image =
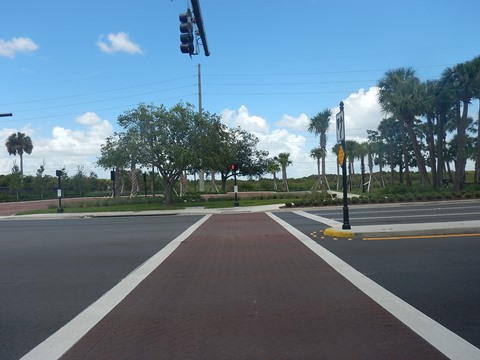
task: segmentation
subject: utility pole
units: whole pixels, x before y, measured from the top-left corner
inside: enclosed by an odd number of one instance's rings
[[[198,103],[199,113],[200,119],[202,116],[203,109],[202,106],[202,101],[201,80],[201,66],[199,62],[198,65]],[[200,169],[199,172],[199,190],[201,194],[205,191],[205,187],[204,183],[205,179],[205,174],[204,169]]]
[[[201,66],[199,62],[198,67],[198,103],[199,113],[201,117],[202,115],[202,101],[201,82]]]

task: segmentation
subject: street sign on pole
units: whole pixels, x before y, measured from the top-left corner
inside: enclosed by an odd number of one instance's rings
[[[344,112],[342,108],[336,115],[336,127],[337,143],[340,143],[345,140],[345,135],[344,116]]]

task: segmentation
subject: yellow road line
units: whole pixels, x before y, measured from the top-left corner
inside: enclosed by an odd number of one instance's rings
[[[430,235],[408,236],[386,237],[366,237],[362,238],[362,240],[371,241],[396,240],[411,239],[417,239],[434,238],[455,237],[463,237],[476,236],[480,236],[479,232],[472,234],[454,234],[434,235]]]

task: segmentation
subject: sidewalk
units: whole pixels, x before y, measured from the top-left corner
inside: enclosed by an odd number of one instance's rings
[[[294,236],[266,214],[260,213],[214,214],[191,235],[187,238],[143,281],[92,329],[65,354],[62,359],[332,359],[444,359],[444,355],[347,280]]]

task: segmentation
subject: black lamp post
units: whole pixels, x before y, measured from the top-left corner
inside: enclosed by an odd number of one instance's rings
[[[56,175],[58,179],[58,187],[57,194],[59,202],[56,213],[63,213],[64,211],[64,209],[62,207],[61,200],[62,196],[61,181],[61,177],[63,176],[63,172],[60,170],[56,170]]]
[[[336,115],[337,125],[337,141],[341,143],[342,159],[341,163],[342,173],[343,197],[343,222],[342,229],[351,229],[351,226],[349,222],[348,196],[347,191],[347,181],[346,177],[347,173],[346,166],[347,157],[346,152],[345,128],[344,117],[344,104],[342,100],[339,105],[341,111]]]
[[[147,197],[147,175],[145,171],[143,174],[144,187],[145,197]]]

